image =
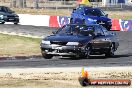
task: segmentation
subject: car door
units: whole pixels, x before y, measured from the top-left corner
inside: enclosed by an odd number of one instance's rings
[[[103,31],[104,26],[103,28],[101,25],[96,25],[95,27],[95,31],[94,34],[95,32],[95,37],[92,43],[93,48],[98,48],[99,49],[104,48],[108,48],[111,44],[111,40],[112,36],[108,34],[104,34],[106,33]]]
[[[102,31],[103,31],[107,39],[110,39],[111,42],[114,43],[115,49],[119,46],[119,41],[115,33],[109,32],[106,28],[102,27]]]

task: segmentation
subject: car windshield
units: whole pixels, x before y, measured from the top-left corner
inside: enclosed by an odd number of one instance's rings
[[[6,7],[7,12],[12,13],[14,12],[10,9],[11,8]]]
[[[65,35],[69,34],[72,35],[76,35],[81,34],[79,35],[90,36],[88,35],[94,32],[94,31],[92,26],[78,25],[66,25],[64,26],[58,30],[57,34],[63,34],[61,35],[67,34]]]
[[[96,9],[91,9],[85,8],[85,14],[91,16],[105,16],[105,14],[102,10]]]

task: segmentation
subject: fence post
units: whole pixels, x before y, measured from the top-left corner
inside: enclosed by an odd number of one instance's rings
[[[21,8],[25,8],[26,6],[26,0],[18,0],[18,7]]]
[[[40,8],[39,7],[38,2],[38,0],[34,0],[33,2],[35,10],[36,9]]]
[[[16,0],[11,0],[10,2],[10,6],[14,8],[16,8]]]

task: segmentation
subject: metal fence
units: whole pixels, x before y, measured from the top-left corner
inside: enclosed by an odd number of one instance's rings
[[[0,5],[2,5],[10,7],[19,8],[37,8],[35,9],[44,8],[58,8],[63,7],[65,8],[68,7],[66,8],[71,7],[75,7],[77,3],[76,0],[64,1],[66,0],[0,0]]]
[[[14,8],[27,8],[42,9],[40,8],[49,9],[57,9],[55,10],[62,9],[72,9],[76,7],[78,3],[77,4],[77,0],[0,0],[0,5],[5,6],[6,6]],[[123,9],[125,4],[119,4],[115,3],[117,4],[107,4],[107,6],[105,6],[106,7],[110,7],[114,8]],[[103,6],[102,2],[91,2],[91,5],[94,7],[104,7],[104,6]]]

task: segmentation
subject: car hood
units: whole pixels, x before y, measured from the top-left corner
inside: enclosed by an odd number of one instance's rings
[[[96,16],[87,16],[85,17],[89,18],[100,21],[110,21],[111,19],[107,17],[103,16],[98,17]]]
[[[8,13],[0,12],[1,15],[12,16],[19,16],[17,14],[13,13]]]
[[[69,36],[65,35],[52,35],[47,37],[46,36],[45,40],[50,41],[55,41],[68,42],[87,42],[91,40],[93,38],[89,36],[73,35],[67,35]]]

